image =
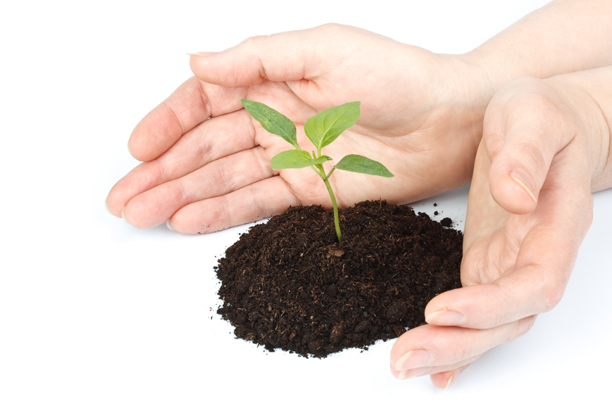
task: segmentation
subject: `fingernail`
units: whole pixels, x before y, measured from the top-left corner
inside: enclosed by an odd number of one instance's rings
[[[529,195],[537,204],[537,200],[533,192],[534,188],[533,183],[527,173],[522,170],[523,169],[516,169],[512,170],[512,172],[508,175],[517,182]]]
[[[449,378],[447,383],[445,387],[443,388],[446,389],[452,384],[455,374],[455,372],[453,372]]]
[[[443,326],[456,326],[464,324],[466,319],[462,314],[454,311],[446,311],[442,311],[434,312],[427,315],[425,319],[428,324],[438,325]]]
[[[169,218],[166,222],[166,224],[167,228],[173,231],[174,231],[174,229],[171,224],[170,220]]]
[[[127,221],[125,213],[126,207],[124,207],[122,211],[122,218],[126,223],[130,224],[128,220]]]
[[[104,204],[105,204],[105,208],[108,213],[114,216],[110,210],[107,202],[107,199],[105,199]]]
[[[432,368],[428,367],[423,367],[419,368],[401,371],[398,375],[398,379],[403,380],[417,377],[428,374]]]
[[[195,53],[187,53],[188,56],[194,56],[205,57],[210,56],[218,53],[216,52],[197,52]]]
[[[407,353],[397,360],[395,367],[396,371],[400,371],[422,367],[431,365],[433,358],[432,354],[427,350],[412,350]]]

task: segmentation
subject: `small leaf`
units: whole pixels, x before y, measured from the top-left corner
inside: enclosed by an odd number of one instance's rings
[[[305,133],[316,147],[320,149],[330,144],[343,132],[355,124],[359,118],[360,112],[360,102],[352,102],[325,110],[307,120],[304,127]]]
[[[308,152],[301,150],[290,150],[279,153],[271,159],[271,169],[278,169],[301,168],[323,163],[332,159],[330,156],[322,156],[314,160]]]
[[[296,132],[296,128],[293,122],[285,116],[264,104],[246,99],[241,99],[242,104],[249,114],[261,124],[264,129],[273,134],[278,135],[298,149],[300,148],[297,142]]]
[[[341,159],[339,163],[334,166],[335,168],[347,171],[385,177],[393,177],[393,175],[385,166],[378,162],[360,155],[347,155]]]

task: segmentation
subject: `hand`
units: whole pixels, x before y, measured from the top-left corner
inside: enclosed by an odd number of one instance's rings
[[[108,194],[107,205],[113,214],[140,228],[155,226],[169,220],[173,229],[185,233],[204,233],[223,229],[280,213],[290,206],[320,204],[329,208],[331,204],[324,185],[315,174],[307,170],[271,170],[270,157],[291,147],[280,138],[269,134],[242,109],[240,97],[266,103],[298,124],[298,141],[305,150],[312,146],[303,133],[303,125],[307,118],[326,108],[352,101],[362,101],[359,123],[323,152],[338,161],[346,154],[361,154],[383,163],[395,176],[392,181],[348,172],[336,172],[331,180],[341,208],[363,200],[383,198],[390,202],[405,203],[460,186],[469,180],[480,135],[484,110],[493,92],[482,72],[459,57],[441,56],[357,28],[335,25],[326,25],[314,29],[252,38],[233,48],[220,53],[191,56],[191,67],[196,76],[187,81],[140,122],[131,135],[129,146],[132,156],[144,162],[119,181]]]
[[[550,310],[560,301],[569,278],[581,243],[592,221],[592,203],[591,188],[595,169],[603,169],[610,136],[603,137],[601,112],[589,95],[573,85],[569,75],[543,81],[530,78],[513,81],[500,90],[492,100],[485,115],[483,139],[478,150],[469,198],[464,240],[464,256],[461,268],[462,288],[443,293],[430,301],[425,310],[426,320],[429,324],[407,331],[394,345],[391,356],[391,371],[398,379],[429,374],[433,383],[440,388],[450,385],[461,371],[488,350],[525,334],[532,326],[538,314]],[[416,351],[405,357],[410,350]]]

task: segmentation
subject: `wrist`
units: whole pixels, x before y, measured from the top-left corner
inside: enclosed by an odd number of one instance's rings
[[[601,97],[611,90],[602,89],[598,81],[589,81],[591,72],[584,72],[557,76],[544,80],[547,84],[553,88],[564,102],[575,124],[576,138],[580,139],[584,144],[588,171],[590,175],[591,191],[595,192],[612,187],[612,154],[611,150],[612,133],[610,127],[611,122],[608,116],[612,113],[606,108],[606,97]]]
[[[457,57],[474,68],[486,82],[489,87],[494,93],[510,81],[517,78],[530,75],[527,71],[526,67],[522,67],[518,64],[513,63],[506,58],[501,58],[497,55],[493,54],[487,49],[478,48]]]
[[[461,55],[450,55],[438,54],[440,58],[444,59],[446,63],[445,78],[447,83],[453,83],[455,91],[446,95],[453,95],[454,100],[449,104],[462,108],[457,110],[469,114],[460,116],[467,122],[463,125],[474,140],[475,146],[478,146],[482,137],[483,122],[486,110],[489,103],[497,91],[504,84],[498,84],[482,67],[478,62],[465,54]],[[438,101],[444,103],[449,103],[449,101],[442,100]]]

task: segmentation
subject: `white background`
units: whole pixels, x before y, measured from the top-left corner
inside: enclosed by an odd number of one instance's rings
[[[103,202],[113,183],[138,163],[127,154],[126,143],[133,126],[190,75],[187,52],[224,50],[248,37],[336,22],[357,26],[437,52],[458,53],[467,52],[546,1],[330,1],[105,1],[40,1],[2,2],[0,9],[0,55],[1,213],[3,217],[0,251],[0,407],[188,407],[211,406],[385,406],[464,407],[551,406],[578,402],[584,407],[609,405],[612,329],[611,266],[612,191],[595,194],[595,221],[584,243],[563,301],[555,310],[539,317],[530,333],[516,341],[492,350],[462,373],[450,390],[436,390],[427,377],[401,382],[392,377],[388,367],[391,342],[376,345],[367,352],[346,351],[322,360],[306,359],[282,352],[270,353],[233,337],[231,326],[216,316],[218,284],[212,269],[218,256],[246,230],[245,226],[206,236],[183,236],[162,226],[140,231],[105,213]],[[432,203],[459,221],[464,221],[467,188],[415,204],[417,211],[433,212]]]

